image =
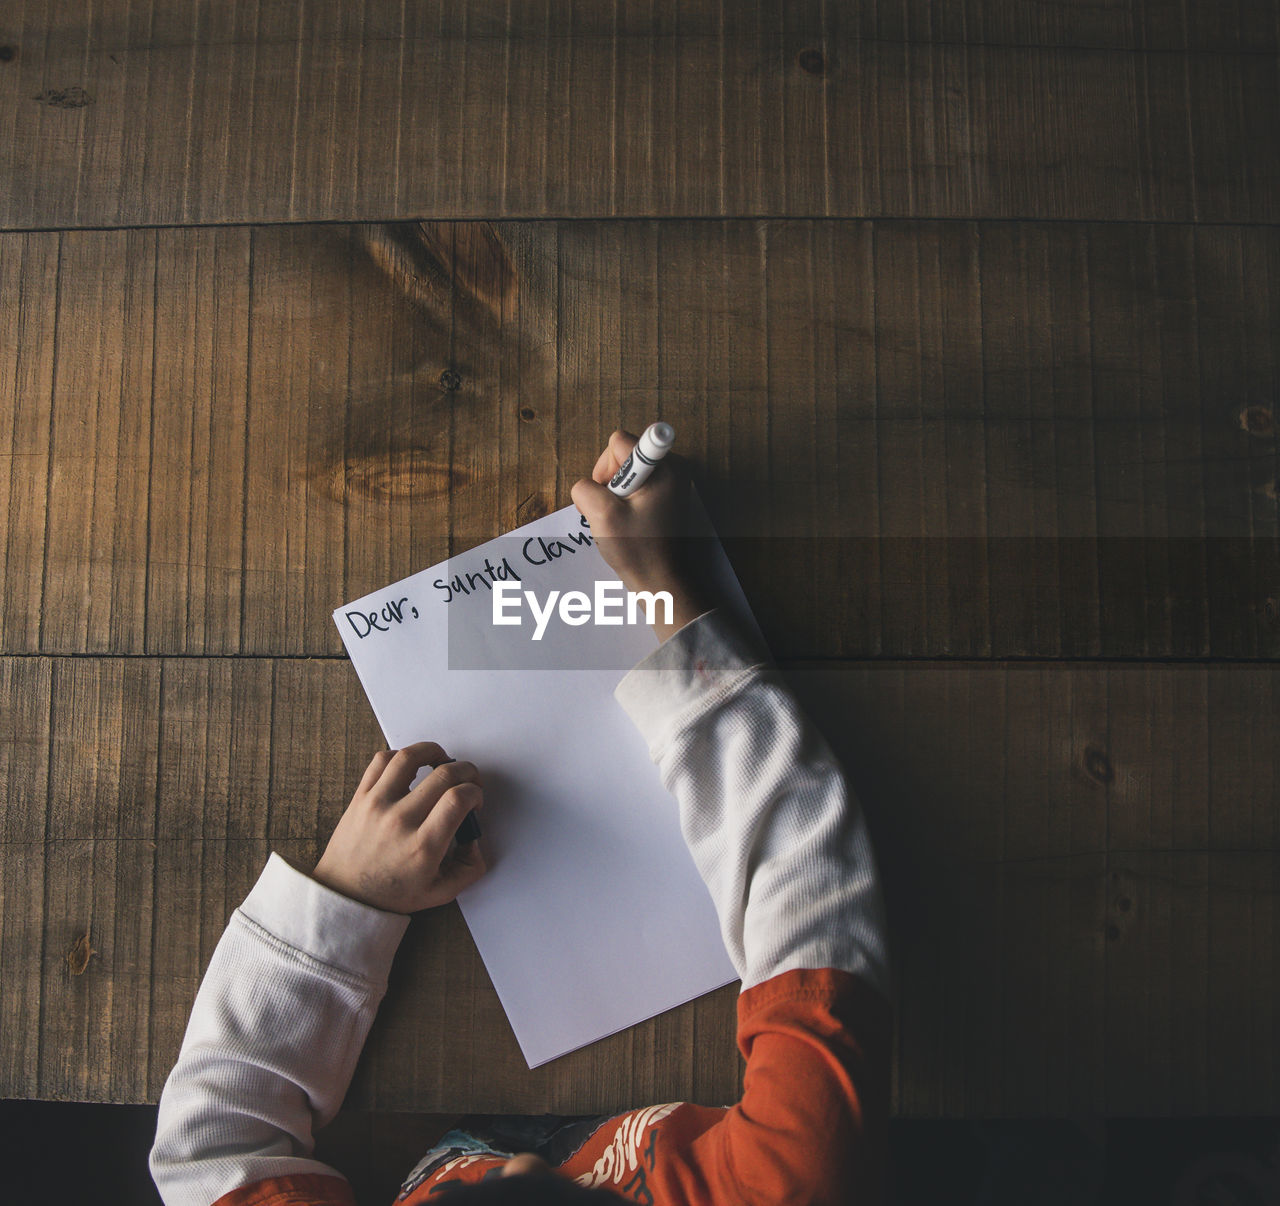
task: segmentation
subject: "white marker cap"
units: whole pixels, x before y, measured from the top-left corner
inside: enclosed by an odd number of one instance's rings
[[[657,422],[646,428],[632,451],[609,483],[609,488],[615,495],[625,498],[641,486],[673,445],[675,437],[674,429],[669,423]]]
[[[651,460],[659,459],[667,453],[674,444],[675,436],[674,428],[670,424],[663,422],[655,422],[646,429],[638,441],[638,445],[641,455]]]

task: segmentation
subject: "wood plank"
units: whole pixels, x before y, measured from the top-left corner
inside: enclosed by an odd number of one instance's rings
[[[149,232],[69,232],[61,236],[54,380],[47,411],[49,432],[49,467],[41,599],[41,643],[46,647],[98,652],[141,651],[147,615],[148,531],[147,491],[151,465],[155,303],[155,235]]]
[[[905,0],[830,10],[824,16],[831,26],[859,39],[926,43],[949,42],[978,45],[1022,44],[1127,49],[1235,49],[1268,52],[1280,45],[1280,25],[1274,7],[1260,0],[1095,0],[1087,6],[1061,4],[1059,0],[1026,0],[1013,6],[1001,0]],[[819,0],[779,5],[776,0],[745,0],[722,11],[714,4],[651,0],[606,11],[597,6],[577,7],[568,0],[533,0],[514,8],[504,0],[470,0],[465,4],[427,0],[403,14],[398,0],[366,0],[359,10],[337,7],[340,22],[324,13],[329,36],[414,37],[493,39],[510,35],[528,38],[556,29],[572,36],[662,37],[771,32],[794,38],[811,32],[822,8]],[[106,0],[92,13],[94,40],[128,34],[133,40],[150,34],[166,42],[256,29],[279,37],[296,29],[299,14],[288,4],[265,4],[246,18],[203,3],[168,3],[162,8],[129,6],[122,0]],[[63,35],[84,28],[85,16],[72,10],[23,16]],[[8,29],[22,31],[16,17]]]
[[[335,315],[327,337],[346,355],[346,372],[323,391],[327,401],[338,391],[347,399],[343,457],[318,466],[311,489],[338,504],[344,516],[343,602],[385,585],[405,573],[404,549],[415,547],[434,561],[449,553],[439,497],[464,484],[449,466],[448,434],[437,410],[443,395],[438,379],[449,366],[448,327],[443,316],[450,284],[434,250],[444,233],[436,227],[433,239],[407,224],[365,229],[367,242],[354,233],[334,250],[349,275],[350,318]],[[425,514],[436,520],[435,529],[421,522]],[[414,498],[437,505],[405,505]],[[264,404],[270,407],[270,391],[265,392]]]
[[[0,991],[0,1028],[8,1038],[0,1047],[0,1084],[34,1087],[39,1079],[39,1026],[41,1014],[41,978],[39,972],[44,942],[44,861],[42,855],[50,791],[49,770],[53,663],[47,659],[0,659],[0,697],[12,703],[5,709],[5,736],[0,742],[0,778],[5,806],[0,811],[0,967],[4,967],[4,989]]]
[[[1128,1114],[1275,1112],[1273,1077],[1277,836],[1273,822],[1280,692],[1271,666],[923,662],[793,663],[788,676],[843,762],[868,817],[888,890],[900,1004],[894,1109],[902,1116],[1014,1116],[1077,1111]],[[0,1064],[4,1096],[155,1101],[173,1061],[199,980],[226,922],[274,848],[306,865],[320,852],[380,737],[350,666],[339,659],[0,658],[0,681],[33,702],[23,726],[0,734],[0,789],[19,804],[0,847],[1,1013],[25,1039]],[[731,987],[531,1073],[526,1067],[459,912],[450,906],[414,920],[350,1101],[358,1109],[591,1112],[662,1100],[733,1101],[739,1087]]]
[[[0,162],[0,228],[433,218],[688,216],[1016,218],[1274,222],[1280,200],[1280,116],[1275,9],[1257,0],[1228,15],[1207,0],[1184,9],[1166,0],[1082,6],[996,4],[881,6],[846,17],[839,6],[720,5],[590,12],[563,4],[431,6],[312,4],[301,10],[272,3],[236,14],[198,0],[140,9],[119,1],[74,18],[29,7],[0,26],[14,56],[0,64],[0,108],[12,115]]]
[[[1253,0],[1228,0],[1224,4],[1182,3],[1178,0],[1102,0],[1084,5],[1042,0],[1011,4],[981,0],[906,0],[902,3],[870,5],[841,15],[841,19],[854,21],[865,36],[894,39],[992,44],[1029,44],[1219,50],[1229,48],[1264,50],[1274,47],[1277,36],[1276,10]]]
[[[1205,423],[1203,436],[1206,501],[1229,480],[1247,506],[1238,524],[1206,502],[1206,532],[1224,537],[1228,527],[1239,533],[1243,528],[1262,536],[1264,544],[1275,538],[1273,522],[1278,499],[1276,485],[1280,480],[1273,402],[1277,383],[1276,358],[1272,340],[1254,356],[1242,350],[1255,324],[1280,322],[1280,301],[1261,277],[1277,261],[1273,249],[1240,231],[1209,230],[1197,243],[1193,266],[1198,296],[1208,284],[1228,305],[1248,305],[1240,320],[1243,330],[1229,328],[1215,306],[1197,305],[1193,336],[1201,382],[1218,377],[1225,365],[1243,354],[1249,358],[1232,390],[1219,393],[1219,414],[1236,413],[1236,428],[1245,438],[1234,442],[1230,458],[1219,459],[1232,439],[1221,423]],[[1215,647],[1244,653],[1259,648],[1252,633],[1238,632],[1228,639],[1217,626],[1217,603],[1228,589],[1224,581],[1236,573],[1256,581],[1269,578],[1265,565],[1253,566],[1233,539],[1214,540],[1208,548],[1217,554],[1207,566],[1211,617],[1210,639]],[[1264,612],[1280,615],[1270,599],[1280,599],[1280,592],[1268,586],[1257,602]]]
[[[341,542],[345,516],[333,500],[315,498],[308,485],[321,461],[331,464],[344,444],[344,407],[314,404],[321,389],[340,387],[346,378],[344,341],[332,339],[351,310],[342,274],[326,270],[324,258],[307,254],[314,246],[310,232],[296,227],[275,232],[273,238],[254,237],[251,253],[254,273],[249,316],[250,341],[244,505],[245,575],[281,585],[260,597],[260,606],[244,616],[245,643],[252,647],[271,645],[280,653],[303,653],[302,634],[331,622],[332,596],[317,607],[317,594],[340,577],[343,561]],[[259,288],[259,282],[288,280],[285,288]],[[284,376],[279,371],[280,360],[292,367]]]
[[[116,838],[47,841],[43,848],[45,882],[37,1080],[19,1096],[61,1100],[146,1101],[151,996],[153,896],[154,845],[146,841]],[[22,852],[39,859],[40,851]]]
[[[0,300],[0,319],[30,347],[0,376],[10,447],[2,647],[10,652],[339,654],[330,609],[567,502],[612,429],[660,412],[671,422],[778,656],[1277,656],[1280,640],[1274,331],[1280,322],[1280,238],[1273,229],[1105,224],[683,223],[450,224],[5,235],[18,274]],[[54,305],[33,303],[54,276]]]
[[[204,653],[223,654],[240,648],[244,578],[251,564],[245,551],[246,465],[249,456],[250,360],[250,298],[253,282],[251,232],[242,230],[175,230],[156,240],[155,293],[163,302],[155,312],[150,448],[145,507],[147,534],[147,603],[143,631],[124,647],[129,652],[154,652],[183,647],[192,633]],[[282,381],[291,383],[299,373],[286,373]]]
[[[242,838],[263,834],[262,802],[273,801],[274,758],[292,758],[292,745],[284,744],[274,751],[270,741],[274,662],[263,659],[176,659],[164,663],[157,709],[163,724],[157,760],[157,777],[183,806],[158,809],[155,824],[155,840]],[[320,769],[298,767],[300,792]],[[280,836],[297,836],[286,828]]]
[[[6,239],[0,261],[0,393],[0,424],[0,453],[5,463],[0,483],[0,505],[8,519],[0,549],[0,648],[33,648],[39,645],[46,534],[46,509],[49,493],[51,402],[55,378],[55,347],[57,339],[60,239],[37,235]]]
[[[161,664],[149,658],[77,658],[52,661],[49,749],[47,821],[42,851],[28,854],[44,861],[43,936],[41,949],[38,1077],[32,1095],[56,1099],[143,1100],[147,1087],[147,1050],[151,999],[154,836],[161,803],[157,795]]]
[[[520,318],[515,269],[508,252],[487,224],[440,224],[443,269],[450,279],[448,365],[437,386],[442,389],[442,420],[448,435],[448,465],[469,484],[447,494],[449,551],[458,553],[506,529],[504,519],[516,511],[525,496],[504,471],[508,460],[504,452],[522,438],[528,425],[518,417],[518,392],[510,387],[520,379],[520,352],[527,331]],[[544,493],[554,492],[554,467],[543,460],[540,477]],[[553,428],[559,416],[551,405],[543,417],[544,428]],[[495,349],[489,355],[478,354],[481,348]]]
[[[0,1084],[6,1085],[6,1097],[29,1097],[35,1095],[40,1081],[40,1028],[42,1012],[42,978],[40,973],[45,939],[46,917],[42,905],[44,893],[44,861],[41,841],[7,841],[0,849],[0,954],[5,966],[4,987],[0,994],[0,1021],[5,1025],[6,1042],[0,1050]]]

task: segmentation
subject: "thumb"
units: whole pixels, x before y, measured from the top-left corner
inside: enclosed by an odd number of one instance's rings
[[[571,500],[593,528],[597,527],[597,521],[604,521],[612,508],[622,502],[607,487],[589,478],[583,478],[576,482],[571,489]]]
[[[487,865],[478,841],[461,848],[440,870],[436,886],[437,891],[451,901],[461,892],[480,880],[488,871]]]

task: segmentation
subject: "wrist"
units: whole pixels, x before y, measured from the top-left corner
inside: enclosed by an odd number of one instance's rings
[[[660,641],[664,641],[673,633],[714,606],[713,592],[704,586],[695,568],[672,559],[665,559],[660,563],[626,571],[614,569],[628,592],[658,595],[665,592],[671,599],[671,622],[652,625]],[[654,612],[656,618],[666,617],[666,609],[660,602]]]
[[[652,627],[660,642],[665,642],[669,637],[708,610],[713,606],[697,589],[681,584],[664,588],[672,595],[671,623],[655,622]],[[655,618],[661,622],[665,616],[665,608],[659,607],[655,612]]]
[[[324,962],[372,980],[383,979],[410,919],[358,900],[307,873],[299,859],[287,860],[274,851],[262,875],[240,908],[248,918],[286,944]]]

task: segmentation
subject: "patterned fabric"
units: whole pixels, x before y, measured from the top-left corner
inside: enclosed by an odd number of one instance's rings
[[[576,1155],[590,1136],[607,1120],[607,1116],[471,1116],[460,1121],[459,1126],[442,1137],[405,1179],[397,1200],[406,1201],[428,1180],[435,1184],[450,1180],[449,1173],[479,1163],[496,1173],[512,1155],[531,1152],[539,1155],[553,1167],[558,1167]]]

